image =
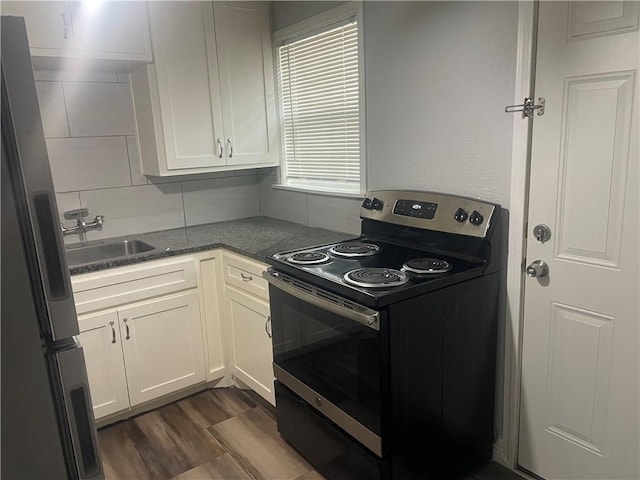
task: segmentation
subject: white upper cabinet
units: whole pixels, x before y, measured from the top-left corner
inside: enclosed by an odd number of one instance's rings
[[[74,40],[71,25],[71,14],[69,2],[44,1],[40,2],[32,1],[3,1],[0,7],[2,15],[17,16],[24,16],[30,47],[33,53],[41,55],[68,55],[74,48]]]
[[[219,92],[212,3],[202,2],[163,2],[149,4],[149,16],[155,62],[134,72],[132,80],[144,173],[162,175],[168,172],[226,165],[223,153],[222,113]]]
[[[136,60],[151,61],[151,48],[147,18],[146,2],[138,1],[127,2],[119,1],[109,1],[105,2],[71,2],[71,17],[76,48],[80,55],[99,58],[109,58],[127,60]]]
[[[23,1],[3,1],[1,7],[2,15],[24,16],[32,56],[40,57],[64,57],[122,61],[152,61],[145,2],[130,1],[78,2]]]
[[[134,70],[132,74],[132,85],[143,170],[146,175],[165,176],[212,172],[240,168],[251,168],[276,165],[278,161],[274,85],[268,8],[265,2],[240,2],[236,3],[210,2],[153,2],[148,5],[154,63]]]
[[[275,149],[276,118],[272,54],[268,7],[265,2],[214,2],[214,10],[223,116],[227,151],[227,164],[234,165],[260,163],[266,161],[277,161]]]

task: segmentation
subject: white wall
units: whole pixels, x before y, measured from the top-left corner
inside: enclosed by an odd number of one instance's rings
[[[512,117],[504,113],[504,106],[511,103],[514,90],[518,3],[502,1],[495,2],[365,1],[363,5],[363,21],[365,64],[367,190],[396,188],[437,191],[465,195],[499,203],[505,208],[509,207]],[[277,181],[274,172],[259,179],[262,214],[313,225],[321,221],[323,227],[355,233],[359,232],[358,199],[331,198],[332,209],[318,217],[307,205],[328,202],[317,195],[271,189],[270,185]],[[272,3],[272,29],[276,31],[345,2],[285,1]]]
[[[61,217],[64,211],[83,207],[89,209],[90,220],[96,215],[104,215],[106,219],[102,230],[89,230],[86,235],[88,240],[174,228],[259,215],[258,179],[256,170],[234,171],[205,175],[149,179],[141,174],[131,93],[128,74],[108,72],[35,71],[36,84],[58,206]],[[64,240],[69,243],[79,241],[78,235],[68,235]],[[73,225],[73,221],[60,218],[67,226]]]
[[[271,2],[271,17],[272,31],[277,31],[292,25],[310,17],[321,13],[346,2],[342,1],[318,1],[306,0],[304,1],[275,1]]]
[[[504,113],[504,106],[512,102],[514,89],[517,22],[517,4],[513,2],[488,2],[482,1],[460,2],[388,2],[368,1],[364,6],[367,150],[368,187],[372,189],[385,188],[401,188],[439,191],[470,196],[509,205],[512,126],[512,116]]]

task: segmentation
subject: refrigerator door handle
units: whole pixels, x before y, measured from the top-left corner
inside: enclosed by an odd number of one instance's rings
[[[62,384],[74,451],[79,472],[79,479],[84,480],[104,479],[98,445],[87,375],[82,347],[74,337],[75,346],[57,353],[62,380]]]
[[[93,419],[90,412],[91,404],[88,386],[85,385],[71,390],[69,393],[71,401],[71,414],[74,418],[76,432],[72,435],[78,438],[78,456],[81,479],[87,479],[94,478],[96,474],[101,470],[99,466],[98,453],[93,431],[94,428]]]
[[[42,192],[34,195],[32,201],[35,208],[35,215],[38,225],[38,231],[40,238],[37,240],[40,245],[43,256],[44,269],[47,277],[44,283],[47,289],[48,297],[53,300],[59,300],[68,298],[68,290],[67,285],[68,271],[66,266],[63,261],[64,257],[64,253],[59,243],[59,236],[57,231],[59,228],[58,223],[53,220],[55,215],[54,208],[55,203],[53,203],[49,192]]]

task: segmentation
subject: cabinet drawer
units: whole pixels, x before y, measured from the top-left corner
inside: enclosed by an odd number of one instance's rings
[[[196,287],[196,268],[194,259],[181,260],[126,267],[71,277],[77,314],[79,314],[120,305]]]
[[[266,265],[232,253],[225,252],[223,258],[225,282],[252,294],[264,299],[268,299],[268,282],[261,276],[267,267]]]

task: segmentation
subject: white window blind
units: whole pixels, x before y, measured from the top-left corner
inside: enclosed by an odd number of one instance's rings
[[[278,48],[279,64],[279,81],[281,105],[281,128],[283,133],[284,157],[284,180],[287,185],[355,192],[360,192],[360,131],[358,49],[358,27],[354,18],[337,26],[329,27],[326,31],[284,44]]]

